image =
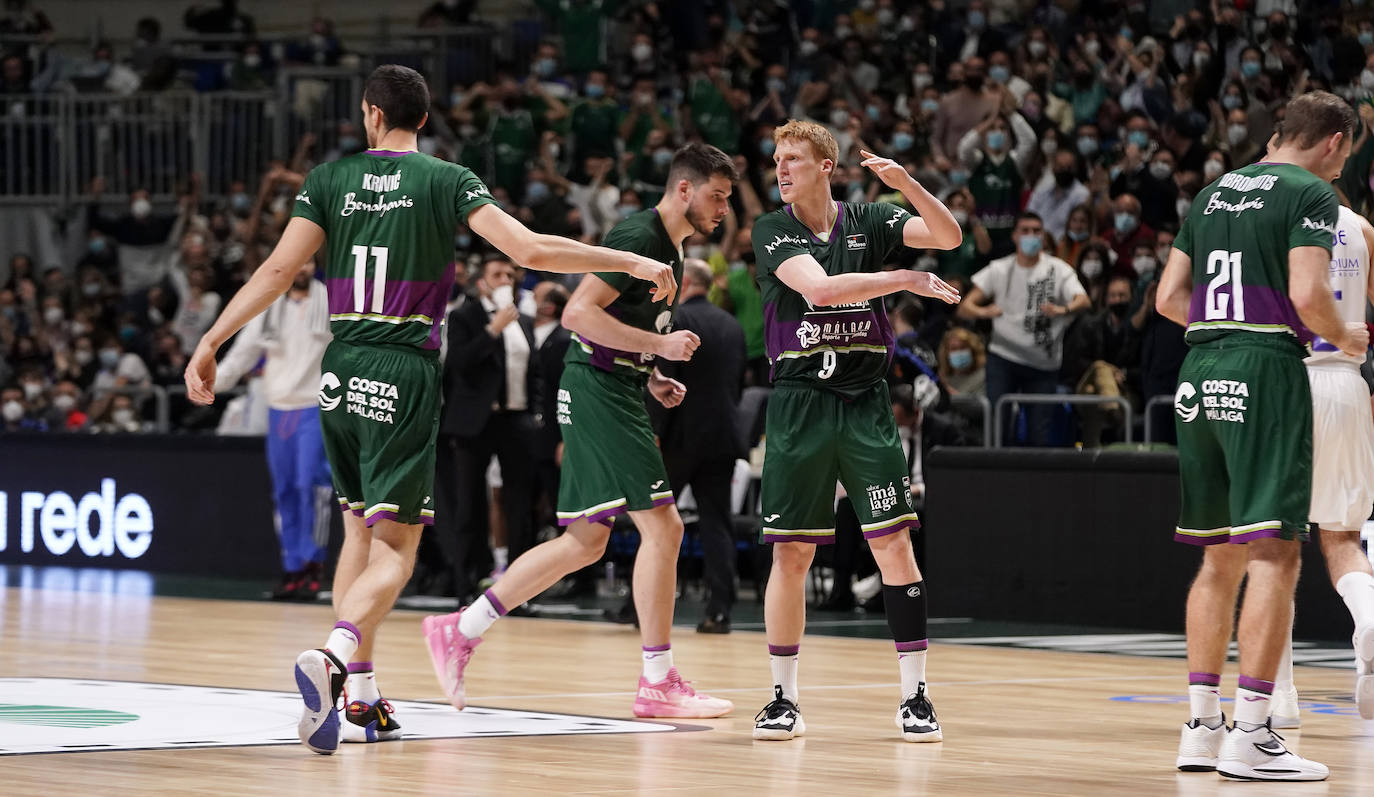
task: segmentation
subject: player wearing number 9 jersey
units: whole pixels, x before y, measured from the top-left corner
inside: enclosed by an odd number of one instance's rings
[[[1182,730],[1177,766],[1184,770],[1215,770],[1228,777],[1259,780],[1322,780],[1328,768],[1290,753],[1268,727],[1273,684],[1286,638],[1299,562],[1299,541],[1306,539],[1312,476],[1312,407],[1302,345],[1314,332],[1346,353],[1362,355],[1369,338],[1363,326],[1348,328],[1337,312],[1327,278],[1339,207],[1330,182],[1339,175],[1350,150],[1355,114],[1346,102],[1326,92],[1310,92],[1290,101],[1267,159],[1224,175],[1197,195],[1161,278],[1155,302],[1160,313],[1186,327],[1189,352],[1180,371],[1176,400],[1181,501],[1176,540],[1207,547],[1188,599],[1187,630],[1191,719]],[[1239,631],[1240,673],[1233,728],[1227,733],[1220,708],[1219,675],[1226,656],[1239,585],[1249,572]]]
[[[905,290],[955,303],[959,294],[931,273],[881,270],[896,246],[949,249],[962,242],[960,229],[950,212],[895,162],[865,152],[863,164],[906,199],[920,216],[896,205],[836,202],[831,199],[830,178],[838,158],[836,140],[822,125],[792,120],[774,132],[777,181],[785,207],[756,220],[752,237],[764,307],[766,344],[775,386],[767,411],[762,493],[763,539],[774,544],[772,570],[765,598],[766,626],[774,683],[774,699],[758,714],[754,739],[789,740],[805,732],[797,704],[797,657],[805,620],[804,580],[818,544],[833,542],[836,478],[844,484],[882,573],[886,613],[897,647],[903,688],[896,723],[907,741],[938,741],[943,738],[924,684],[927,615],[925,586],[915,562],[908,529],[917,525],[905,452],[899,440],[885,380],[894,340],[881,297]]]
[[[298,730],[302,742],[317,752],[331,754],[341,741],[375,741],[399,737],[399,727],[370,672],[374,632],[408,579],[423,525],[433,523],[432,499],[437,428],[441,397],[438,349],[444,310],[454,278],[453,234],[462,222],[517,262],[537,270],[560,272],[618,272],[654,282],[654,296],[671,302],[677,286],[669,266],[632,253],[587,246],[565,238],[533,234],[497,206],[480,180],[469,169],[417,153],[417,131],[426,121],[430,100],[424,77],[409,68],[385,64],[369,76],[361,104],[370,150],[312,170],[297,198],[293,216],[271,256],[238,293],[199,344],[185,373],[189,397],[200,404],[213,402],[215,355],[221,344],[289,287],[293,275],[327,239],[326,279],[333,341],[325,354],[319,395],[322,427],[338,499],[345,509],[345,536],[333,587],[337,623],[324,648],[301,653],[295,673],[305,706]],[[350,698],[342,728],[334,708],[346,684]]]

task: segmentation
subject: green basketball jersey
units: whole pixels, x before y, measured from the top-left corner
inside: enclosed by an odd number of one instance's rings
[[[1332,187],[1311,172],[1293,164],[1257,163],[1225,174],[1198,194],[1173,245],[1191,258],[1193,289],[1188,317],[1187,340],[1195,344],[1234,334],[1278,334],[1280,339],[1307,341],[1312,334],[1305,328],[1289,298],[1288,251],[1296,247],[1315,246],[1331,251],[1340,208]]]
[[[655,207],[633,214],[613,227],[602,244],[609,248],[631,252],[670,265],[673,269],[675,279],[680,286],[683,272],[683,252],[671,239]],[[628,326],[661,334],[671,331],[674,306],[651,298],[650,293],[654,285],[621,272],[595,272],[596,276],[618,291],[620,295],[605,309],[610,315]],[[623,351],[599,344],[587,338],[572,334],[573,345],[569,346],[564,362],[587,364],[608,372],[627,369],[647,376],[652,371],[655,354]]]
[[[837,218],[827,240],[822,241],[795,217],[790,205],[760,217],[754,224],[752,238],[764,311],[766,353],[773,366],[773,382],[822,388],[853,398],[886,378],[894,338],[881,298],[840,306],[812,307],[807,300],[776,277],[775,271],[783,262],[797,255],[811,254],[829,275],[881,271],[887,257],[903,239],[903,227],[912,214],[894,204],[837,202]]]
[[[335,339],[355,345],[386,344],[437,350],[447,302],[454,280],[454,230],[478,206],[495,203],[484,184],[467,168],[419,153],[371,150],[313,168],[297,198],[292,214],[315,223],[326,232],[326,272],[331,328]]]

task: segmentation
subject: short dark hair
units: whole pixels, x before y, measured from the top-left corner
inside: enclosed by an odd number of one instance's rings
[[[423,123],[430,105],[430,92],[424,77],[411,68],[394,64],[386,64],[376,68],[366,81],[363,97],[365,102],[382,110],[388,128],[416,132]]]
[[[733,183],[739,179],[732,158],[716,147],[698,142],[694,142],[684,146],[675,152],[670,165],[667,182],[671,186],[684,179],[696,186],[716,175],[724,176]]]
[[[553,305],[554,309],[553,318],[561,320],[562,316],[570,297],[566,288],[561,285],[555,283],[550,286],[549,290],[545,294],[544,301]]]
[[[1278,145],[1291,144],[1301,149],[1309,149],[1336,133],[1343,133],[1348,140],[1355,129],[1356,115],[1349,103],[1333,94],[1323,91],[1310,91],[1293,99],[1285,106],[1283,120],[1277,125]]]
[[[1042,217],[1037,213],[1030,211],[1023,211],[1017,215],[1014,222],[1014,226],[1019,225],[1020,222],[1024,220],[1032,220],[1042,225],[1043,228],[1044,223]]]

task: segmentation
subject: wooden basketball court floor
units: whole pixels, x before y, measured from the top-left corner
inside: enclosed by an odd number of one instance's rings
[[[1173,758],[1186,706],[1177,702],[1186,666],[1178,659],[933,643],[930,655],[932,694],[946,734],[943,744],[904,744],[892,724],[899,691],[891,642],[809,635],[802,648],[801,679],[807,737],[791,742],[756,742],[749,738],[754,714],[769,697],[764,637],[756,631],[709,637],[681,627],[673,640],[677,664],[699,687],[737,702],[732,716],[663,732],[442,738],[344,746],[332,758],[313,754],[300,745],[197,747],[198,738],[163,740],[170,749],[70,748],[72,752],[0,756],[0,792],[17,795],[122,793],[328,795],[444,794],[790,794],[1091,795],[1118,794],[1374,794],[1374,723],[1354,717],[1348,670],[1299,667],[1298,682],[1310,706],[1289,741],[1332,768],[1325,784],[1242,784],[1173,770]],[[67,734],[76,745],[96,726],[154,710],[153,697],[178,684],[204,687],[228,708],[198,710],[200,699],[175,697],[159,710],[213,725],[248,698],[234,689],[282,692],[264,722],[291,737],[297,712],[290,667],[297,652],[320,643],[333,621],[327,607],[86,592],[29,586],[0,589],[0,705],[0,752],[21,751],[41,733]],[[473,706],[628,720],[638,666],[638,637],[630,627],[561,620],[508,618],[491,631],[469,668],[468,695]],[[389,699],[440,702],[420,633],[421,612],[394,613],[379,635],[378,679]],[[92,720],[76,690],[99,686],[115,698],[115,720]],[[398,714],[440,724],[457,722],[451,708]],[[71,728],[42,727],[33,712],[65,711]],[[1226,693],[1234,690],[1234,664],[1223,681]],[[143,747],[151,740],[141,737],[125,747]]]

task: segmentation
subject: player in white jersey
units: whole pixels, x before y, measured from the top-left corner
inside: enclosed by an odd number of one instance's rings
[[[1360,532],[1374,505],[1374,423],[1368,386],[1359,370],[1365,358],[1349,356],[1318,336],[1312,340],[1310,355],[1305,359],[1313,402],[1313,474],[1310,520],[1320,527],[1320,543],[1331,580],[1352,614],[1355,630],[1353,640],[1357,661],[1356,702],[1362,717],[1374,720],[1374,571],[1361,545]],[[1332,250],[1330,281],[1340,316],[1349,325],[1364,326],[1366,299],[1374,303],[1374,285],[1371,281],[1370,254],[1374,252],[1374,225],[1352,210],[1342,205]],[[1299,727],[1299,713],[1292,669],[1292,638],[1275,682],[1272,726],[1278,728]]]

